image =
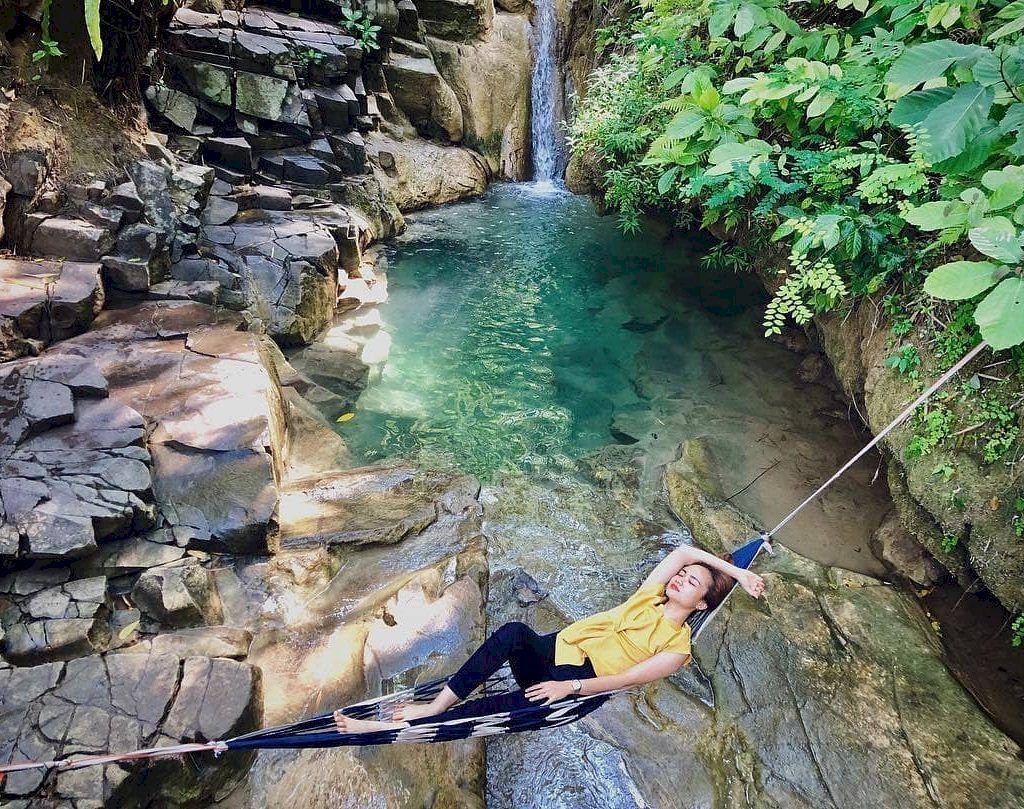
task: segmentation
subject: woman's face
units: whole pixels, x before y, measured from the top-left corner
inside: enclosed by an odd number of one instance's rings
[[[665,594],[669,600],[689,610],[703,609],[707,606],[703,599],[712,583],[712,574],[704,565],[693,564],[683,568],[669,580],[666,586]]]

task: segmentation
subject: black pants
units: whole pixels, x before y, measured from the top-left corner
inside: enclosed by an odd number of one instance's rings
[[[523,622],[506,623],[489,636],[484,643],[448,681],[448,686],[462,701],[507,661],[518,685],[524,690],[532,685],[549,680],[587,679],[596,676],[589,660],[580,665],[555,665],[555,641],[557,632],[541,636]],[[441,718],[450,719],[514,710],[530,705],[520,691],[476,699],[464,705],[455,706],[441,715],[412,721],[413,725],[426,722],[434,722]]]

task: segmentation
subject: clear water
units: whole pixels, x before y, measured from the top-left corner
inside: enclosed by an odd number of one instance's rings
[[[693,265],[696,257],[685,243],[667,252],[617,234],[609,221],[596,217],[588,200],[561,192],[537,194],[528,186],[495,187],[484,199],[419,214],[389,254],[389,302],[380,310],[393,343],[388,362],[360,399],[356,419],[341,427],[350,447],[368,461],[394,455],[446,455],[452,463],[488,481],[501,472],[566,466],[586,451],[614,442],[611,424],[616,413],[643,406],[644,399],[633,386],[636,355],[650,331],[670,315],[664,299],[668,278]]]
[[[766,526],[774,524],[857,449],[859,438],[831,390],[798,380],[799,356],[761,336],[764,294],[751,277],[703,270],[698,262],[705,245],[696,240],[623,237],[611,220],[597,217],[589,200],[538,184],[494,186],[483,198],[412,215],[408,231],[388,247],[389,300],[378,310],[391,344],[389,357],[376,366],[350,420],[336,426],[358,460],[367,463],[399,455],[426,466],[453,465],[520,495],[490,507],[491,520],[508,517],[503,533],[524,538],[509,545],[510,558],[543,535],[571,537],[578,522],[582,536],[569,544],[582,549],[584,536],[616,536],[583,567],[608,570],[606,552],[617,552],[636,519],[649,520],[661,486],[661,468],[676,457],[681,441],[697,438],[709,446],[722,492]],[[880,570],[865,543],[885,507],[884,491],[870,485],[876,461],[867,460],[787,528],[793,547],[817,559],[868,572]],[[614,504],[593,475],[617,479],[623,464],[636,469],[637,485],[648,493],[634,510]],[[551,505],[543,491],[575,491],[564,505]]]

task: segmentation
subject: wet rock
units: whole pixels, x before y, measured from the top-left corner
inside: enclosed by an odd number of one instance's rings
[[[321,543],[372,543],[393,544],[422,531],[437,519],[440,501],[446,497],[474,496],[479,487],[475,480],[434,473],[419,472],[400,463],[377,467],[367,467],[325,477],[295,481],[282,494],[280,515],[282,547],[300,547]],[[318,509],[309,509],[310,502],[318,503]]]
[[[113,243],[113,235],[109,229],[95,226],[81,220],[56,216],[47,218],[36,227],[31,240],[29,249],[34,253],[86,261],[95,261],[108,252]]]
[[[899,574],[920,587],[932,587],[947,576],[947,572],[899,521],[898,516],[890,511],[872,537],[872,546],[878,549],[881,558]]]
[[[187,564],[180,566],[170,566],[147,570],[139,578],[132,591],[132,601],[146,616],[156,621],[159,625],[172,628],[220,623],[222,619],[220,604],[212,577],[209,571],[197,564]]]

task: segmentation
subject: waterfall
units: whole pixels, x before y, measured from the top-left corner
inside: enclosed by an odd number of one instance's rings
[[[534,17],[534,44],[536,56],[532,75],[531,98],[532,114],[531,127],[534,180],[538,182],[551,182],[560,180],[563,167],[564,140],[560,125],[564,116],[561,86],[557,57],[557,23],[554,5],[555,0],[537,0]]]

